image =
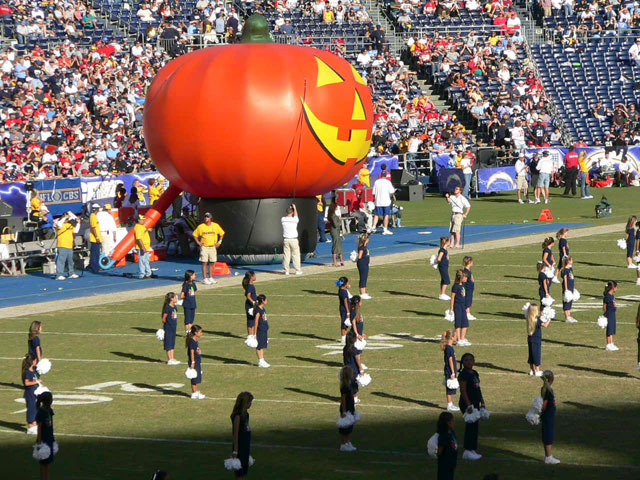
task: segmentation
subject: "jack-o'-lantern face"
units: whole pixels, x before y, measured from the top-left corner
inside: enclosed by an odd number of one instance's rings
[[[318,69],[315,87],[319,89],[334,88],[338,87],[342,90],[340,97],[346,97],[344,89],[353,89],[353,106],[350,117],[341,121],[343,125],[348,124],[348,128],[341,128],[324,121],[315,114],[303,97],[301,99],[307,124],[321,146],[333,160],[341,164],[354,160],[358,163],[365,158],[369,150],[371,137],[371,119],[367,118],[360,91],[367,88],[364,81],[358,72],[351,65],[350,78],[345,78],[341,75],[322,59],[315,57]]]

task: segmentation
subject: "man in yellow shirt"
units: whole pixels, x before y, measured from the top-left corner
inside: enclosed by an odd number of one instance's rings
[[[216,223],[212,222],[212,215],[208,211],[204,216],[204,223],[200,224],[193,232],[193,238],[200,247],[200,254],[199,259],[202,263],[203,283],[208,284],[213,284],[217,283],[213,277],[214,265],[217,260],[217,249],[220,245],[226,232]],[[207,274],[207,265],[209,265],[209,277]]]
[[[367,167],[367,166],[366,162],[362,167],[358,173],[358,181],[367,187],[370,187],[370,171]]]
[[[157,201],[164,191],[160,182],[154,178],[150,178],[148,181],[149,186],[148,190],[149,198],[149,203],[151,206]]]
[[[65,269],[68,271],[70,279],[80,278],[74,271],[73,252],[75,234],[79,231],[79,223],[77,217],[70,212],[67,212],[59,219],[55,223],[57,239],[57,249],[56,268],[57,280],[65,280]]]
[[[324,195],[317,195],[317,227],[319,234],[319,242],[323,243],[327,242],[326,231],[325,233],[326,224],[324,212]]]
[[[139,279],[152,278],[152,274],[150,264],[150,258],[149,258],[151,247],[150,231],[144,224],[145,219],[144,216],[140,215],[137,223],[134,228],[135,243],[138,254]]]
[[[40,218],[40,212],[42,204],[42,200],[40,199],[38,191],[34,189],[31,193],[31,198],[30,202],[31,210],[29,217],[30,221],[38,222]]]
[[[90,239],[90,261],[89,265],[90,269],[93,273],[100,273],[100,266],[99,262],[102,246],[102,236],[98,218],[98,213],[100,209],[100,205],[94,203],[92,206],[92,212],[89,219],[90,233],[89,237]]]

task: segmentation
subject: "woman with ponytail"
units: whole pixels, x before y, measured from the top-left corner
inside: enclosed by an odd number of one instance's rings
[[[206,396],[199,392],[199,385],[202,381],[201,358],[201,351],[199,347],[199,340],[203,333],[203,328],[195,323],[186,337],[185,345],[187,350],[188,360],[188,368],[196,370],[196,377],[191,378],[191,384],[192,392],[191,399],[204,399]]]
[[[238,395],[231,415],[233,440],[232,443],[232,458],[236,458],[240,460],[241,468],[234,472],[237,480],[244,479],[253,460],[250,455],[251,445],[251,429],[249,425],[249,415],[248,411],[252,404],[254,397],[250,392],[243,392]]]
[[[350,318],[350,307],[349,303],[351,296],[349,289],[351,285],[347,277],[342,276],[336,282],[336,286],[338,287],[339,307],[339,311],[341,322],[341,344],[344,345],[347,332],[351,325]]]
[[[604,315],[607,319],[606,338],[607,343],[606,348],[607,351],[616,351],[620,349],[613,343],[613,337],[616,333],[616,312],[617,308],[614,295],[618,288],[616,281],[608,281],[603,292],[604,299],[603,300],[603,305]]]
[[[38,375],[35,369],[37,362],[37,358],[32,354],[27,354],[24,358],[22,362],[21,376],[22,382],[25,388],[24,397],[26,405],[27,433],[29,435],[35,435],[38,433],[38,429],[36,421],[36,400],[35,391],[38,385]]]
[[[265,295],[262,294],[258,296],[254,307],[256,335],[257,339],[257,345],[256,349],[258,360],[259,360],[258,365],[261,368],[269,368],[270,364],[265,361],[264,356],[264,349],[266,349],[268,345],[268,332],[269,326],[265,308],[268,302]]]
[[[257,295],[254,283],[256,279],[256,275],[254,271],[250,270],[246,272],[242,282],[245,294],[245,307],[247,326],[247,331],[248,335],[245,343],[248,345],[250,341],[256,337],[255,324],[254,305],[257,300]]]
[[[176,304],[178,300],[178,296],[173,292],[168,292],[165,297],[162,309],[162,320],[164,332],[164,349],[166,352],[168,365],[177,365],[181,363],[174,358],[175,348],[175,341],[177,333],[177,313]]]
[[[529,375],[542,376],[542,372],[540,371],[541,357],[542,334],[541,327],[548,327],[551,320],[544,321],[540,316],[540,309],[538,305],[534,303],[529,306],[526,317],[527,321],[527,329],[528,359],[528,363],[530,367]]]
[[[50,480],[50,465],[53,461],[53,457],[57,450],[54,446],[55,441],[54,434],[53,419],[54,413],[51,407],[53,400],[51,392],[47,391],[38,396],[36,405],[37,411],[36,415],[37,431],[37,444],[46,444],[49,448],[50,454],[47,459],[40,460],[40,476],[41,480]]]
[[[571,312],[573,300],[573,293],[575,289],[575,278],[572,270],[573,260],[571,256],[565,256],[562,260],[561,274],[562,278],[563,308],[566,323],[577,323],[577,320],[572,317]],[[565,292],[570,292],[569,295],[570,300],[566,302]]]
[[[554,381],[554,373],[550,370],[545,370],[542,375],[543,385],[541,389],[541,396],[543,400],[543,404],[542,411],[540,415],[540,419],[542,426],[542,441],[545,453],[544,464],[557,464],[561,462],[551,454],[554,437],[554,428],[556,409],[556,401],[552,385]]]

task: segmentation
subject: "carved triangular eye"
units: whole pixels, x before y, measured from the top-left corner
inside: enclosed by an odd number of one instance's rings
[[[316,86],[319,87],[332,84],[341,83],[345,81],[338,73],[327,64],[319,58],[315,57],[317,62],[318,68],[317,82]]]
[[[352,116],[352,120],[366,120],[366,115],[362,101],[358,92],[356,90],[355,93],[354,104]]]

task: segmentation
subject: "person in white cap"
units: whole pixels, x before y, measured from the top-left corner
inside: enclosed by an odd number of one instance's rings
[[[78,233],[80,225],[77,218],[71,211],[65,213],[63,217],[59,218],[55,223],[57,239],[56,275],[56,280],[65,280],[65,270],[68,271],[70,280],[80,277],[74,272],[73,251],[75,235]]]
[[[115,219],[110,212],[112,208],[111,204],[105,204],[103,209],[98,212],[97,215],[102,241],[102,252],[106,255],[110,255],[117,241],[116,235],[117,225]]]
[[[215,262],[217,262],[217,250],[220,246],[226,232],[217,223],[213,222],[211,213],[206,212],[204,216],[204,223],[200,224],[193,232],[193,238],[200,247],[200,252],[199,259],[202,263],[203,283],[208,284],[213,284],[217,283],[213,276]],[[207,270],[207,265],[209,265],[209,273]]]
[[[102,238],[98,215],[100,208],[99,204],[94,203],[91,208],[92,212],[89,219],[90,232],[89,236],[90,242],[90,261],[89,265],[90,269],[93,273],[100,273],[100,265],[99,261],[102,250]]]

